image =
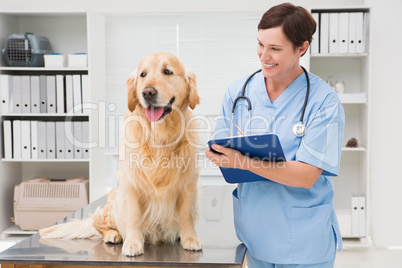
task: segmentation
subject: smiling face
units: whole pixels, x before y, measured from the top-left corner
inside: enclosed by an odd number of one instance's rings
[[[308,47],[308,41],[305,42],[302,47],[295,47],[291,41],[286,36],[283,31],[281,26],[267,29],[259,29],[257,38],[258,42],[257,54],[261,62],[262,72],[265,78],[286,79],[291,74],[297,72],[300,68],[300,63],[299,65],[300,58]]]

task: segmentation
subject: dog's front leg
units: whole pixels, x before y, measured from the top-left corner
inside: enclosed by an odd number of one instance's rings
[[[191,250],[195,251],[202,250],[203,244],[202,240],[198,236],[195,229],[195,219],[197,214],[196,201],[196,187],[194,191],[188,190],[190,191],[185,191],[180,195],[179,200],[179,209],[180,231],[180,241],[183,248],[187,250]]]
[[[144,254],[144,236],[141,227],[141,211],[138,199],[137,194],[133,193],[125,194],[125,208],[120,208],[122,209],[121,214],[124,218],[125,235],[122,249],[122,253],[126,256],[136,256]]]

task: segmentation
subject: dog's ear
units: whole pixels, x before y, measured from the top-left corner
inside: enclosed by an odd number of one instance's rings
[[[130,112],[134,111],[139,102],[138,98],[136,96],[135,90],[136,80],[136,76],[137,70],[136,70],[132,73],[131,73],[126,82],[127,90],[128,109],[129,109]]]
[[[189,105],[191,109],[193,109],[197,106],[196,105],[200,103],[200,99],[198,94],[196,81],[196,77],[195,73],[189,70],[186,70],[186,77],[188,81],[189,89]]]

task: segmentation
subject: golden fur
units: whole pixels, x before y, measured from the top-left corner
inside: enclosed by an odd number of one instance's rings
[[[127,256],[134,256],[142,254],[144,250],[144,242],[156,243],[163,242],[175,242],[180,236],[180,242],[184,249],[191,250],[202,250],[202,242],[198,237],[194,227],[197,214],[197,190],[198,170],[196,166],[196,153],[194,145],[197,138],[189,129],[187,124],[192,114],[189,108],[194,109],[199,102],[199,97],[197,91],[195,74],[187,70],[181,62],[173,55],[169,53],[156,53],[147,56],[141,61],[137,69],[129,78],[126,83],[128,91],[128,109],[122,129],[122,139],[120,151],[120,169],[118,173],[119,181],[118,186],[109,193],[106,206],[102,209],[98,210],[92,218],[93,224],[106,243],[119,243],[123,241],[122,253]],[[147,118],[146,109],[151,103],[156,107],[166,107],[171,106],[171,112],[152,123]],[[59,224],[49,228],[40,230],[41,238],[56,238],[52,235]],[[147,90],[156,95],[145,98]],[[67,235],[57,235],[61,239]]]

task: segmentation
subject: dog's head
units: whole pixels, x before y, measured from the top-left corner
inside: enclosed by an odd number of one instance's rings
[[[136,71],[131,74],[126,83],[128,91],[128,108],[131,112],[134,111],[137,105],[141,105],[145,110],[146,117],[150,121],[159,121],[172,111],[172,106],[176,107],[181,110],[188,108],[194,109],[199,102],[199,98],[196,85],[196,77],[194,73],[187,70],[181,61],[175,55],[165,52],[161,52],[148,55],[142,59]]]

